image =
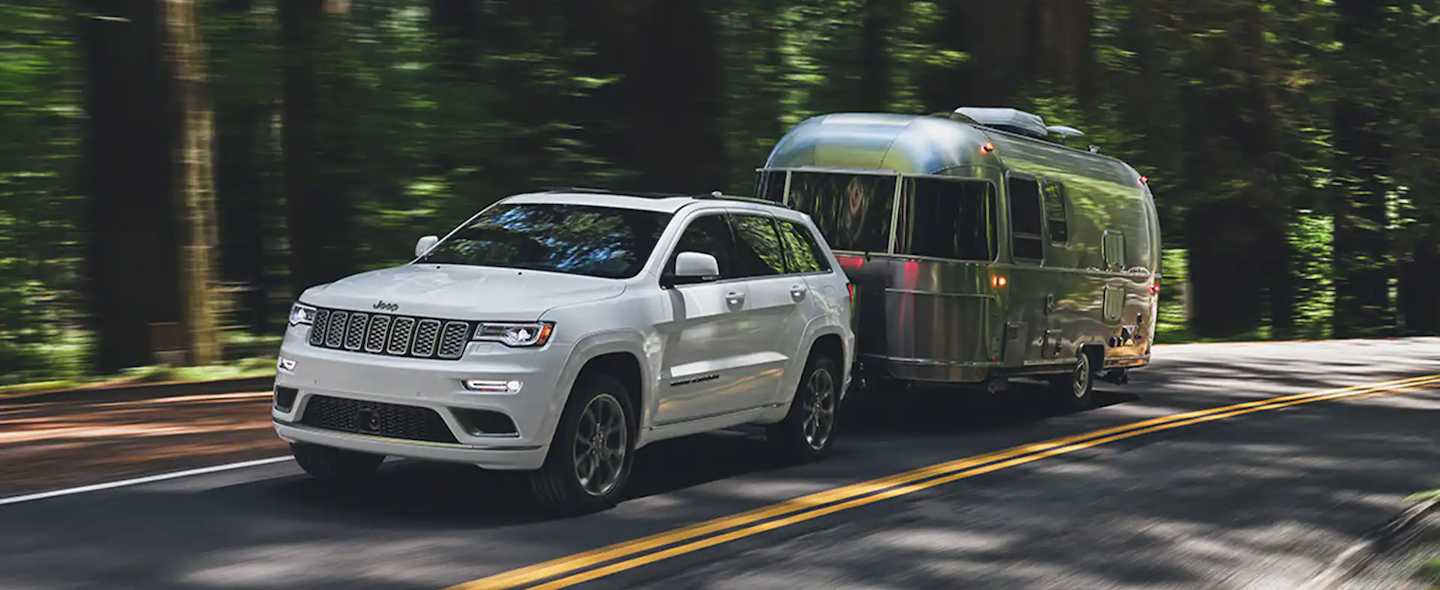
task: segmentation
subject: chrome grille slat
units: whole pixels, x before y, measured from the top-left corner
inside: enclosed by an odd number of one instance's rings
[[[326,348],[340,348],[343,342],[344,332],[348,324],[348,319],[349,313],[339,310],[332,312],[329,326],[327,332],[325,344]]]
[[[402,356],[407,354],[411,341],[412,332],[416,321],[414,318],[404,317],[396,318],[392,331],[386,352],[389,354]]]
[[[309,345],[327,349],[405,357],[447,360],[457,360],[462,358],[474,326],[474,322],[377,314],[365,312],[317,308],[307,340]]]
[[[443,359],[457,359],[462,356],[469,333],[469,326],[466,322],[452,321],[445,324],[439,347],[438,356]]]
[[[363,313],[355,312],[350,314],[350,318],[344,339],[344,349],[352,351],[356,351],[360,350],[364,342],[366,329],[367,329],[370,315]]]
[[[364,350],[370,353],[379,353],[383,351],[385,346],[388,334],[388,330],[392,322],[392,316],[376,314],[371,319],[370,326],[365,339]]]
[[[428,319],[423,319],[418,322],[414,338],[414,344],[411,351],[412,356],[429,357],[434,355],[441,325],[438,320]]]
[[[316,311],[315,317],[313,318],[308,340],[312,346],[322,346],[325,340],[327,323],[330,315],[330,311],[321,309]]]

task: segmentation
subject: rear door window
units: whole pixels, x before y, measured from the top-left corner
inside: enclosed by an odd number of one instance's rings
[[[757,214],[741,213],[732,213],[730,219],[737,237],[736,247],[735,272],[737,277],[760,277],[784,274],[786,270],[783,249],[773,221],[770,217]]]
[[[965,261],[994,261],[996,248],[994,230],[995,209],[993,184],[983,181],[930,178],[907,178],[903,189],[897,234],[896,253]]]
[[[834,250],[858,252],[888,252],[894,199],[897,177],[884,175],[802,172],[792,172],[787,202],[794,208],[810,215],[824,238]],[[777,174],[770,182],[781,179]]]

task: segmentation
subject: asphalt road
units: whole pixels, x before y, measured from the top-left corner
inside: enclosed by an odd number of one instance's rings
[[[1406,494],[1440,485],[1440,388],[1440,382],[1330,393],[1337,400],[1289,396],[1440,373],[1440,338],[1393,341],[1181,346],[1157,348],[1155,363],[1126,386],[1100,385],[1102,407],[1066,417],[1028,411],[1023,387],[1006,401],[970,402],[925,397],[900,399],[889,411],[851,417],[837,456],[820,464],[789,468],[769,460],[762,442],[742,432],[661,443],[640,453],[633,498],[602,515],[548,520],[529,505],[513,479],[456,467],[394,461],[372,485],[338,492],[315,486],[291,461],[0,506],[0,588],[347,588],[546,587],[696,589],[1163,588],[1293,588],[1402,507]],[[936,467],[900,482],[847,491],[737,519],[733,515],[865,481],[1018,447],[1004,456]],[[612,551],[608,560],[566,557],[658,533],[659,541]],[[666,532],[713,519],[726,519],[699,533]],[[1222,414],[1203,411],[1249,402]],[[545,570],[521,567],[559,559]],[[1126,427],[1147,420],[1148,432]]]

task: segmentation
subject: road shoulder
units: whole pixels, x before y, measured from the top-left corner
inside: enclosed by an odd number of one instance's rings
[[[1306,590],[1427,590],[1440,589],[1440,572],[1426,574],[1426,563],[1440,563],[1440,499],[1426,501],[1412,506],[1372,532],[1366,540],[1354,546],[1336,559],[1328,569],[1305,585]]]

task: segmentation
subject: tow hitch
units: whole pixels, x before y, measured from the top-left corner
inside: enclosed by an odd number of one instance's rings
[[[1112,369],[1105,372],[1099,376],[1100,379],[1107,382],[1119,385],[1123,385],[1129,383],[1130,380],[1127,369]]]

